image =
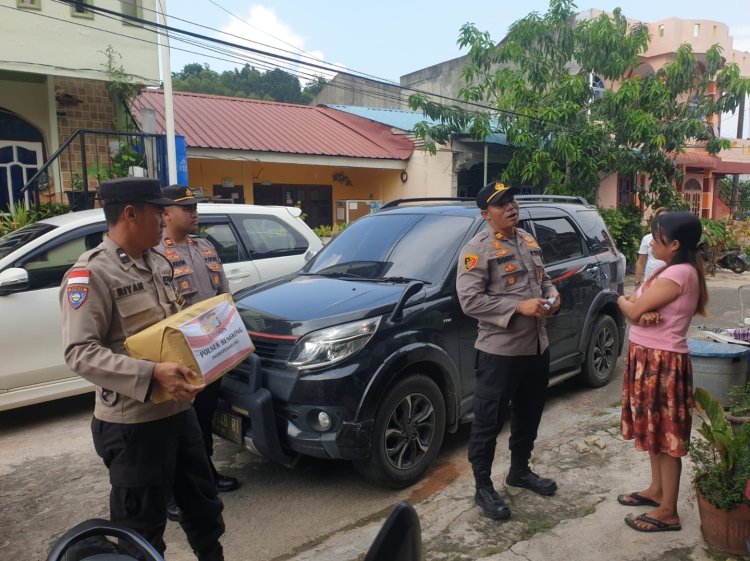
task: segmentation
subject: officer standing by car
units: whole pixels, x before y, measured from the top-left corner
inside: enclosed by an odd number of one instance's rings
[[[518,227],[519,209],[514,197],[517,189],[494,181],[482,188],[477,195],[477,204],[487,224],[462,250],[458,265],[457,292],[464,313],[478,320],[475,394],[473,401],[474,418],[471,429],[468,452],[476,484],[475,502],[486,516],[495,519],[508,519],[511,511],[495,490],[490,476],[498,436],[506,419],[510,414],[511,430],[509,445],[511,453],[511,466],[506,481],[507,485],[526,488],[541,495],[553,495],[558,487],[554,480],[541,477],[530,470],[529,462],[545,402],[545,394],[549,379],[549,351],[544,317],[558,312],[561,298],[545,273],[540,246],[532,236]]]
[[[126,338],[180,311],[179,296],[174,289],[171,263],[152,249],[159,243],[163,226],[162,210],[174,202],[162,195],[158,180],[145,178],[121,178],[101,183],[99,190],[109,233],[95,249],[84,252],[63,278],[60,295],[62,312],[64,357],[70,369],[97,386],[92,431],[95,448],[110,472],[110,518],[137,531],[163,555],[166,548],[163,538],[166,522],[166,503],[172,489],[183,509],[182,526],[199,561],[220,561],[224,558],[219,538],[224,533],[223,506],[219,500],[191,401],[206,386],[190,384],[197,375],[185,366],[167,362],[157,363],[130,357],[124,345]],[[155,384],[160,384],[173,399],[157,404],[149,400]]]
[[[206,200],[196,198],[188,187],[180,185],[171,185],[163,189],[163,195],[174,202],[170,205],[165,207],[163,215],[165,227],[158,249],[173,265],[175,286],[185,301],[185,307],[218,295],[229,292],[229,284],[215,248],[209,241],[199,237],[192,237],[198,230],[198,218],[197,203]],[[239,484],[236,478],[219,474],[211,461],[213,450],[212,422],[221,387],[221,379],[208,386],[197,395],[193,403],[201,429],[204,444],[218,491],[224,492],[239,488]],[[179,520],[180,510],[173,500],[168,506],[168,517],[173,520]]]

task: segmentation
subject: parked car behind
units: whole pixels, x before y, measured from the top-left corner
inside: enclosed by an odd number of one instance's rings
[[[485,224],[473,200],[392,202],[348,227],[299,272],[235,295],[239,311],[256,346],[256,354],[225,377],[214,431],[283,464],[292,465],[299,455],[350,460],[364,476],[378,484],[400,488],[419,480],[438,453],[445,431],[456,431],[460,423],[470,420],[474,380],[476,321],[461,313],[455,287],[458,251]],[[615,302],[623,290],[624,259],[615,246],[597,209],[574,197],[519,197],[521,227],[534,234],[542,249],[546,269],[562,298],[560,314],[547,319],[551,351],[551,368],[556,381],[575,376],[589,386],[598,387],[611,381],[624,336],[624,320]]]
[[[0,411],[89,391],[93,386],[70,371],[64,363],[58,290],[63,276],[83,252],[98,245],[107,229],[102,209],[71,213],[43,220],[20,229],[0,239],[0,315],[4,320],[0,326],[0,339],[3,345],[3,364],[0,370]],[[222,261],[233,292],[252,285],[287,274],[300,268],[322,247],[321,242],[300,218],[300,210],[293,207],[281,207],[225,204],[199,204],[200,222],[199,234],[213,243]]]

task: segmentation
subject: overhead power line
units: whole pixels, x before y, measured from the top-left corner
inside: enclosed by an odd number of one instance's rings
[[[96,13],[106,14],[146,26],[162,30],[166,32],[186,35],[193,38],[218,44],[229,48],[241,50],[290,63],[303,65],[308,67],[326,71],[330,71],[332,67],[311,62],[307,62],[281,54],[272,53],[255,48],[226,41],[222,39],[210,37],[202,34],[151,21],[82,2],[76,2],[76,5]],[[583,130],[581,126],[564,124],[553,120],[531,115],[527,115],[514,111],[496,108],[482,104],[460,100],[451,97],[433,93],[406,86],[399,86],[401,89],[464,105],[495,113],[501,113],[513,117],[523,118],[545,123],[575,132]],[[338,74],[360,77],[355,73],[348,70]],[[72,0],[58,0],[68,5],[72,4]],[[386,81],[385,84],[396,85]]]

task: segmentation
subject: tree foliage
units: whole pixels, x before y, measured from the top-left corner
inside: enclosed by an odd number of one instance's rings
[[[208,64],[191,63],[184,66],[181,71],[172,74],[172,85],[174,90],[179,91],[220,95],[301,104],[308,104],[326,83],[322,77],[318,77],[303,89],[297,77],[280,69],[275,69],[262,72],[246,63],[241,69],[237,68],[219,73],[211,69]]]
[[[579,195],[595,200],[602,173],[618,172],[628,178],[644,172],[652,178],[649,193],[639,193],[645,205],[674,206],[682,204],[672,185],[678,174],[673,157],[691,142],[702,142],[712,154],[728,146],[728,142],[714,137],[703,116],[734,110],[750,83],[740,76],[736,63],[723,65],[720,46],[713,45],[699,63],[689,44],[682,44],[672,62],[654,72],[644,72],[638,62],[649,46],[648,28],[643,24],[630,25],[620,8],[592,19],[576,20],[576,4],[571,0],[551,0],[547,14],[532,13],[511,25],[506,38],[499,43],[469,22],[461,27],[458,45],[469,48],[468,63],[461,74],[465,84],[457,95],[464,104],[448,105],[437,103],[422,93],[410,96],[410,106],[439,123],[432,126],[424,121],[415,130],[429,149],[448,141],[452,132],[469,132],[479,140],[494,132],[504,132],[515,152],[502,177],[504,181],[536,185],[550,193]],[[620,86],[595,92],[592,76]],[[711,96],[708,87],[714,81],[720,94]]]

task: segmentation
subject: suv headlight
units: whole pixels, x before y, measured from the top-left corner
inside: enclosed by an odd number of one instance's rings
[[[353,355],[365,346],[377,329],[381,317],[377,317],[339,325],[313,332],[301,338],[296,344],[291,353],[288,364],[301,370],[321,367],[331,365],[344,360]]]

